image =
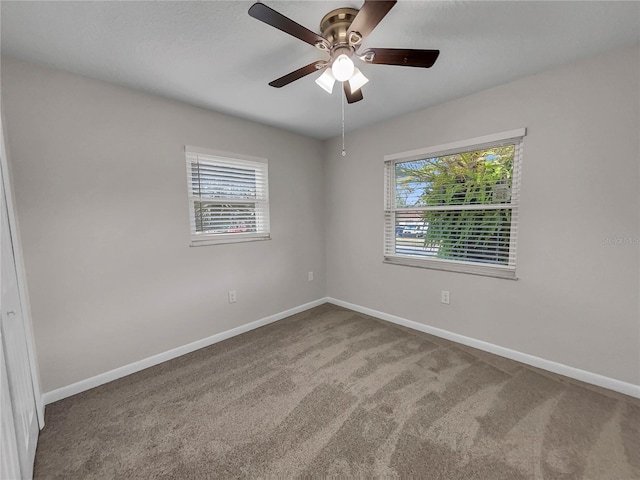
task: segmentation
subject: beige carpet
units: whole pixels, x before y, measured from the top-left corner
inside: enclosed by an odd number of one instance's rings
[[[46,427],[41,433],[36,457],[35,478],[77,479],[286,477],[327,475],[437,479],[640,479],[640,402],[421,333],[399,327],[328,304],[313,309],[46,407]]]

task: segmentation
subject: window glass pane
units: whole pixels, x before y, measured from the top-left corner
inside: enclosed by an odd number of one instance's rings
[[[406,162],[396,163],[395,168],[396,187],[395,200],[397,208],[448,205],[464,205],[509,203],[511,199],[511,190],[515,145],[507,145],[491,148],[464,152],[443,156]]]
[[[509,255],[512,213],[510,209],[488,209],[486,210],[447,210],[407,211],[397,212],[395,216],[395,254],[403,255],[503,265],[509,265]]]
[[[197,233],[254,233],[257,231],[256,226],[256,204],[244,203],[238,204],[228,203],[222,204],[218,203],[214,204],[200,201],[194,201],[195,229]]]
[[[193,163],[191,179],[193,194],[200,197],[207,198],[248,199],[253,199],[257,197],[256,180],[256,173],[255,169],[221,166],[211,166],[201,163]]]
[[[268,180],[268,164],[266,159],[234,158],[232,154],[221,154],[198,152],[196,147],[186,147],[187,179],[189,193],[191,242],[192,246],[263,240],[270,239]]]
[[[385,261],[390,263],[506,278],[515,278],[518,207],[523,138],[527,129],[519,129],[444,145],[424,148],[422,156],[415,150],[400,154],[388,155],[385,159],[385,206],[384,249]]]

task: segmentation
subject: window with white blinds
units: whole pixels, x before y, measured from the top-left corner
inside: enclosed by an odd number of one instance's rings
[[[192,245],[216,244],[270,239],[268,180],[268,164],[266,159],[223,153],[185,146],[189,197],[191,237]]]
[[[389,263],[516,279],[516,249],[522,146],[525,128],[434,147],[385,156],[385,205],[384,260]]]

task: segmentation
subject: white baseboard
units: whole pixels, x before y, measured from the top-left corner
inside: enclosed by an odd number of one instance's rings
[[[252,322],[170,350],[144,359],[106,372],[84,380],[42,394],[43,403],[46,405],[87,390],[145,369],[230,338],[301,312],[322,304],[327,303],[328,299],[325,297]]]
[[[634,397],[640,398],[640,386],[576,368],[451,332],[365,307],[329,297],[324,297],[319,299],[261,319],[153,356],[43,394],[42,398],[45,405],[90,389],[208,346],[282,319],[328,302],[346,308],[419,331],[459,343],[545,370]]]
[[[562,364],[500,346],[454,333],[365,307],[329,297],[325,300],[333,304],[416,330],[504,357],[545,370],[634,397],[640,398],[640,386]]]

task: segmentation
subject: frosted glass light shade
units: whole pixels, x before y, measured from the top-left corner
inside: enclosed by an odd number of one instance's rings
[[[325,69],[321,76],[316,79],[315,82],[328,93],[331,94],[336,79],[335,79],[331,68],[325,68]]]
[[[354,93],[357,91],[369,81],[362,73],[358,68],[355,68],[353,74],[349,80],[348,80],[351,92]]]
[[[353,75],[354,71],[354,65],[352,60],[345,54],[342,54],[337,57],[333,63],[331,70],[335,79],[342,82],[348,80]]]

